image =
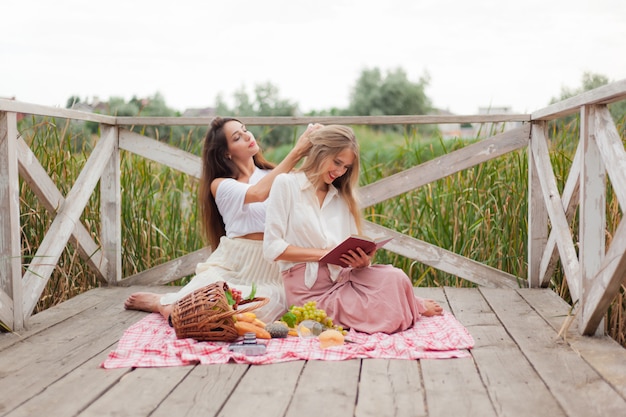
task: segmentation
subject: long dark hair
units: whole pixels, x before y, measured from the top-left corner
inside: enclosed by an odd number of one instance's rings
[[[228,151],[228,142],[223,128],[226,123],[233,121],[241,123],[238,119],[225,117],[215,117],[211,122],[204,143],[202,158],[202,173],[199,186],[199,206],[201,214],[204,235],[213,251],[217,248],[220,238],[226,234],[223,218],[217,207],[214,196],[211,191],[211,183],[218,178],[230,178],[237,179],[241,173],[238,167],[227,157]],[[253,158],[255,166],[264,169],[273,169],[275,165],[265,159],[260,151]]]

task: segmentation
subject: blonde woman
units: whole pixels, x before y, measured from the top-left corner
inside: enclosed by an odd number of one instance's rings
[[[273,184],[268,201],[264,243],[264,255],[268,261],[278,261],[282,274],[288,305],[302,305],[309,301],[316,301],[318,308],[325,310],[335,323],[365,333],[385,332],[389,334],[408,329],[418,321],[421,315],[440,315],[444,311],[436,302],[419,298],[414,295],[412,281],[402,270],[389,265],[370,265],[374,252],[366,253],[360,248],[343,256],[349,267],[344,267],[317,262],[330,249],[350,235],[361,233],[361,215],[355,195],[359,173],[359,147],[353,131],[347,126],[329,125],[312,132],[309,138],[312,146],[301,168],[296,172],[278,175]]]

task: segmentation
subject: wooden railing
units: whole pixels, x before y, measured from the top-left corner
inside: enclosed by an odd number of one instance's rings
[[[25,327],[66,245],[73,244],[98,279],[110,285],[164,284],[192,274],[197,263],[205,259],[210,252],[205,248],[129,277],[122,277],[120,166],[120,150],[126,150],[198,178],[201,171],[201,158],[127,129],[130,125],[208,126],[209,118],[114,117],[0,99],[0,321],[16,331]],[[594,334],[624,279],[626,271],[626,223],[621,222],[612,238],[610,247],[606,248],[606,179],[610,181],[622,211],[626,204],[626,153],[623,142],[606,105],[626,98],[626,80],[622,80],[528,114],[518,115],[428,116],[240,118],[247,125],[305,125],[312,122],[360,125],[522,122],[521,126],[501,133],[360,188],[362,207],[368,207],[516,150],[528,148],[528,174],[528,276],[522,280],[532,287],[547,286],[556,264],[560,260],[572,298],[580,314],[583,334]],[[70,191],[64,197],[18,132],[17,115],[23,113],[100,123],[100,138]],[[385,232],[396,237],[385,249],[482,286],[518,288],[520,278],[423,241],[367,222],[366,231],[373,233]],[[22,276],[20,229],[19,182],[20,175],[55,218],[33,258],[47,261],[30,264]],[[548,150],[547,121],[577,113],[581,115],[580,140],[563,193],[559,193]],[[99,182],[101,233],[98,246],[80,220],[80,216]],[[578,207],[580,235],[575,240],[569,226]]]

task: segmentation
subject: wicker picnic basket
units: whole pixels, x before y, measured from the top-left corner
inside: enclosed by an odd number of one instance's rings
[[[238,333],[234,325],[235,321],[234,314],[248,312],[261,307],[268,303],[269,299],[265,297],[257,297],[250,300],[242,300],[236,310],[229,305],[225,293],[229,288],[226,282],[219,281],[196,290],[177,301],[170,316],[171,322],[176,334],[177,338],[192,338],[199,341],[211,341],[232,342],[238,338]],[[251,304],[242,308],[242,304]]]

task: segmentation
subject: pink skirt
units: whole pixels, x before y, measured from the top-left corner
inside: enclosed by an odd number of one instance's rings
[[[307,288],[304,283],[305,264],[299,264],[288,270],[282,272],[287,301],[288,305],[302,305],[308,301],[317,301],[317,308],[325,310],[328,316],[333,319],[334,324],[369,334],[380,332],[389,334],[405,330],[412,327],[425,309],[422,299],[415,296],[410,278],[401,270],[390,265],[375,265],[365,268],[358,269],[344,268],[335,282],[330,279],[328,268],[324,264],[320,264],[317,280],[311,289]]]

